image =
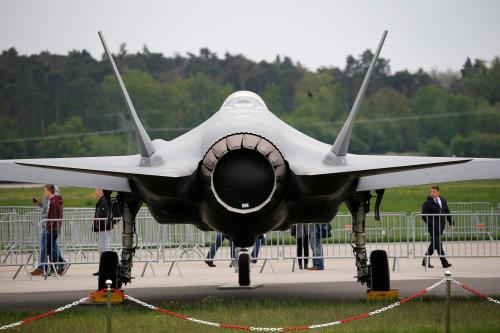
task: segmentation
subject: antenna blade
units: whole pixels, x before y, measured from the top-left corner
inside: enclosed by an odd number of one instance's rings
[[[103,46],[107,55],[119,84],[123,97],[128,108],[133,121],[135,135],[139,147],[140,153],[142,157],[150,157],[154,154],[155,150],[151,140],[148,135],[140,121],[121,76],[115,63],[111,53],[108,48],[102,32],[99,31],[98,33]]]
[[[347,152],[351,137],[353,124],[364,96],[367,87],[370,80],[375,67],[376,62],[378,58],[383,45],[387,34],[387,30],[385,30],[370,64],[359,91],[354,102],[349,115],[334,143],[331,150],[336,156],[345,156]]]

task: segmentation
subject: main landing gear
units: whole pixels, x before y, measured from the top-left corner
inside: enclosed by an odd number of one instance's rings
[[[112,251],[103,252],[100,259],[99,269],[98,290],[101,290],[106,287],[105,281],[109,279],[113,281],[112,288],[118,289],[132,281],[132,273],[133,259],[137,244],[134,244],[134,237],[136,237],[136,216],[142,204],[142,202],[129,193],[125,193],[119,192],[116,198],[122,217],[123,224],[121,261],[119,261],[117,253]]]
[[[358,282],[362,284],[366,283],[368,288],[373,291],[390,291],[390,286],[389,266],[386,252],[382,250],[376,250],[371,252],[370,259],[370,264],[368,264],[368,258],[366,250],[366,214],[369,212],[371,195],[367,190],[362,192],[358,192],[347,200],[346,204],[353,218],[352,236],[353,250],[356,260],[357,275],[356,276]],[[376,190],[377,196],[375,211],[376,218],[380,221],[379,208],[384,191],[382,190]]]

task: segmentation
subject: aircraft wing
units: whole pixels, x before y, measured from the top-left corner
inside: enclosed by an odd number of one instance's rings
[[[85,157],[65,158],[31,159],[5,160],[0,160],[0,181],[44,183],[53,183],[58,185],[97,188],[103,188],[109,190],[130,192],[129,180],[136,176],[150,176],[175,178],[192,174],[196,168],[196,163],[193,168],[182,165],[174,165],[167,163],[157,167],[141,166],[142,157],[138,155],[129,155],[127,156]]]
[[[290,161],[290,167],[297,175],[310,176],[318,176],[332,174],[351,174],[357,177],[389,173],[393,173],[399,171],[403,171],[419,169],[455,164],[461,164],[472,160],[468,158],[425,157],[397,156],[388,156],[366,155],[347,154],[342,160],[336,159],[331,159],[328,157],[322,161],[318,159],[312,159],[308,161],[302,160],[296,160]]]
[[[127,175],[117,175],[103,174],[97,171],[88,170],[62,169],[49,168],[45,166],[38,166],[35,164],[22,164],[21,160],[0,160],[0,181],[23,182],[29,182],[43,184],[54,184],[66,186],[70,186],[94,188],[102,188],[110,190],[127,192],[131,191]],[[66,160],[72,163],[78,163],[79,158],[69,158],[67,159],[53,159],[56,160]],[[41,161],[50,161],[50,159],[40,160]],[[28,160],[32,163],[37,160]]]
[[[429,167],[424,169],[390,172],[384,174],[363,176],[358,179],[357,191],[363,191],[416,185],[459,181],[493,179],[500,179],[500,159],[474,158],[467,162],[457,164]]]

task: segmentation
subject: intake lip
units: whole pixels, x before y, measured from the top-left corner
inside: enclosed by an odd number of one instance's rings
[[[286,172],[286,164],[281,154],[275,146],[266,139],[255,134],[243,133],[238,133],[223,138],[216,142],[207,152],[201,164],[201,173],[206,186],[206,191],[220,205],[229,211],[241,214],[246,214],[258,211],[271,202],[275,196],[276,191],[282,186]]]

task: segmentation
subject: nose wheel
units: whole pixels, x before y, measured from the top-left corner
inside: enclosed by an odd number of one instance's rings
[[[247,249],[246,249],[241,248],[239,252],[238,257],[238,267],[237,265],[238,277],[239,285],[242,286],[249,286],[251,282],[250,279],[250,256]]]

